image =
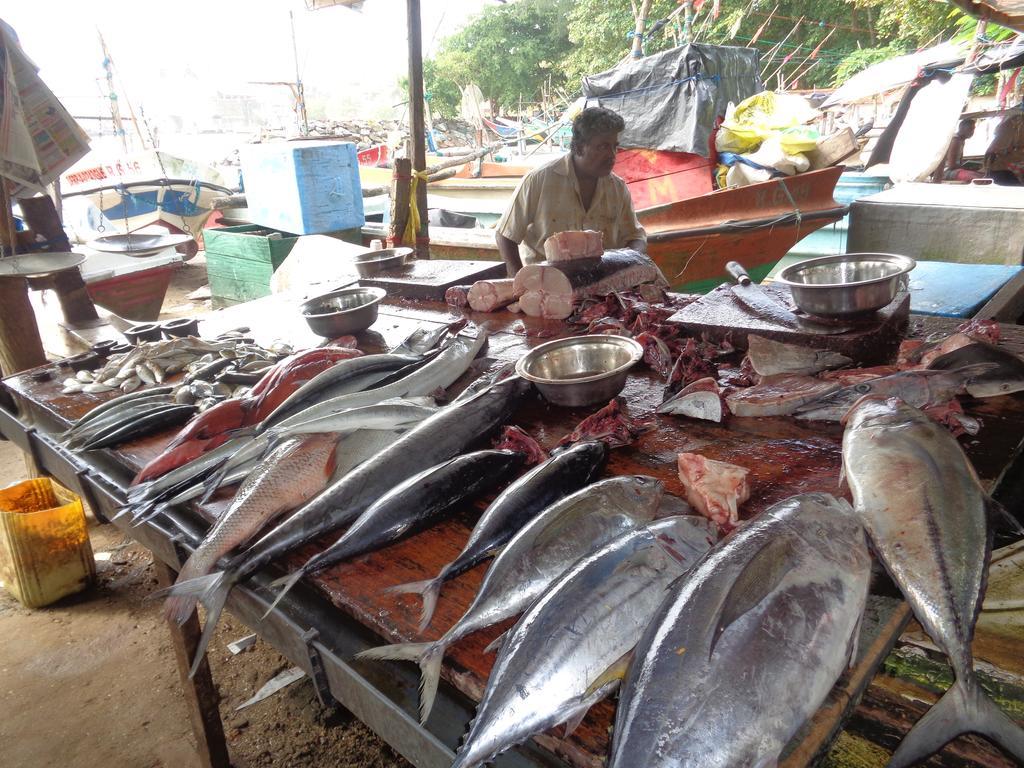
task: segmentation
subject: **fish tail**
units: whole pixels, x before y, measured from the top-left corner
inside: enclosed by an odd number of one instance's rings
[[[302,567],[285,576],[275,580],[269,585],[270,588],[283,587],[277,595],[263,616],[264,619],[271,613],[281,600],[298,582],[307,572],[306,567]]]
[[[401,643],[372,648],[358,653],[355,658],[360,659],[381,660],[414,661],[420,666],[421,672],[420,687],[420,722],[425,723],[432,709],[438,688],[442,661],[448,644],[441,642],[422,642],[420,643]]]
[[[890,761],[889,768],[903,768],[914,765],[940,749],[947,743],[961,734],[971,732],[983,735],[1000,745],[1019,760],[1024,760],[1024,731],[992,701],[986,695],[973,676],[958,680],[911,730],[904,739]]]
[[[219,571],[213,573],[181,581],[167,589],[154,594],[154,596],[166,595],[168,602],[175,601],[165,608],[165,614],[177,621],[183,622],[187,619],[197,602],[202,603],[206,610],[206,620],[189,673],[190,679],[194,676],[204,656],[226,602],[228,595],[236,579],[231,571]],[[187,611],[183,606],[188,605]]]
[[[418,594],[422,597],[423,603],[421,611],[421,619],[418,629],[421,634],[429,625],[436,607],[440,592],[445,580],[445,575],[443,571],[439,576],[431,579],[394,586],[386,589],[385,593],[408,594]]]

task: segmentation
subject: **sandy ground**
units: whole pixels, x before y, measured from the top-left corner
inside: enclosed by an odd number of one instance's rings
[[[27,610],[2,589],[0,595],[0,765],[39,768],[92,768],[105,765],[132,768],[198,768],[199,764],[168,633],[157,601],[144,599],[157,587],[150,554],[109,525],[98,525],[90,518],[90,538],[97,561],[98,581],[90,590],[42,609]],[[304,679],[261,702],[236,713],[235,708],[290,664],[263,641],[235,657],[225,646],[249,633],[243,625],[226,616],[211,645],[210,660],[232,762],[237,768],[295,768],[326,765],[341,768],[396,768],[409,765],[343,709],[327,710],[319,705],[311,683]],[[205,263],[201,255],[181,267],[164,302],[165,314],[180,316],[209,310],[209,300],[189,300],[186,295],[206,284]],[[21,453],[9,443],[0,441],[0,488],[28,477]]]

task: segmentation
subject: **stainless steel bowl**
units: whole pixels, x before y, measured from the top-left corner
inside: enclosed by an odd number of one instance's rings
[[[379,302],[387,295],[384,289],[373,287],[353,287],[330,292],[306,301],[301,306],[301,311],[309,326],[313,332],[323,337],[332,338],[361,331],[371,326],[377,319]]]
[[[415,251],[411,248],[405,247],[374,251],[359,255],[354,258],[356,270],[361,277],[369,277],[377,274],[382,271],[396,268],[402,266],[405,262],[407,257]]]
[[[584,406],[606,401],[616,396],[624,386],[628,370],[643,357],[643,346],[633,339],[615,335],[590,335],[565,338],[543,344],[533,349],[517,362],[516,371],[521,376],[534,384],[546,400],[554,404],[566,406]]]
[[[796,305],[806,313],[822,316],[846,316],[875,311],[889,304],[916,265],[913,259],[899,255],[879,253],[851,253],[811,259],[794,264],[782,270],[774,281],[789,287]]]

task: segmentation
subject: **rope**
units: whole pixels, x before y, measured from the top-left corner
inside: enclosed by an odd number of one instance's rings
[[[797,235],[797,243],[800,239],[800,231],[802,220],[802,213],[784,181],[785,180],[779,179],[778,182],[783,189],[789,201],[795,212]]]
[[[410,196],[409,203],[410,210],[405,230],[403,236],[403,242],[407,244],[415,244],[417,241],[417,236],[421,225],[421,221],[417,203],[417,192],[418,184],[421,179],[426,183],[429,174],[427,170],[421,171],[414,171],[411,176]]]

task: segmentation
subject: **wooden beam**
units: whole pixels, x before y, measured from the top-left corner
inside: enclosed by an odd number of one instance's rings
[[[204,657],[193,679],[189,679],[189,674],[192,658],[196,651],[200,634],[198,615],[194,610],[188,620],[180,627],[174,620],[168,623],[185,700],[197,746],[198,757],[203,768],[231,768],[218,705],[219,696],[212,680],[208,662]],[[166,589],[176,580],[176,573],[158,558],[154,557],[153,562],[159,586]]]
[[[411,160],[404,158],[397,158],[394,162],[390,199],[390,217],[389,231],[387,239],[388,247],[395,247],[405,245],[414,245],[414,243],[403,243],[404,235],[410,211],[410,190]]]
[[[0,277],[0,373],[5,376],[45,364],[46,359],[34,311],[29,300],[27,279],[19,276]],[[8,253],[14,253],[15,234],[13,230],[10,202],[4,178],[0,178],[0,243]]]
[[[412,149],[412,168],[415,173],[426,169],[426,158],[424,115],[424,102],[420,0],[407,0],[409,63],[409,98],[410,134]],[[429,236],[427,216],[427,191],[425,183],[418,183],[417,187],[416,204],[419,212],[420,222],[415,245],[417,258],[429,258]]]

